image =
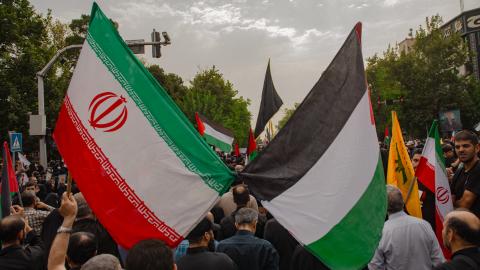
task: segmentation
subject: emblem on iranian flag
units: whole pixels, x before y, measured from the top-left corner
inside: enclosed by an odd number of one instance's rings
[[[121,94],[120,96],[112,92],[104,92],[95,96],[91,102],[89,106],[89,110],[90,114],[89,121],[90,125],[95,129],[99,129],[105,132],[112,132],[117,130],[121,128],[125,123],[127,119],[128,115],[128,111],[126,105],[126,99]]]

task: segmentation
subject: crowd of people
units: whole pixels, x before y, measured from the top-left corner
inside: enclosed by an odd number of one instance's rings
[[[101,269],[154,270],[225,269],[251,270],[272,269],[286,270],[315,269],[330,269],[311,254],[273,217],[250,192],[247,185],[240,179],[235,180],[230,190],[223,195],[215,207],[207,214],[174,250],[158,239],[146,239],[127,250],[118,245],[98,220],[79,190],[73,185],[71,194],[66,192],[66,169],[61,162],[51,162],[46,170],[33,162],[27,169],[18,162],[16,170],[21,192],[14,197],[10,215],[0,220],[0,269],[10,270],[31,269]],[[387,185],[387,217],[378,247],[371,261],[364,269],[480,269],[480,157],[480,147],[477,135],[466,130],[456,134],[453,141],[444,140],[443,151],[455,209],[443,221],[443,243],[439,243],[435,234],[435,195],[420,185],[423,205],[422,210],[424,219],[419,219],[408,215],[404,210],[404,200],[398,188]],[[415,169],[420,160],[422,145],[420,141],[408,141],[407,146]],[[230,167],[237,172],[243,171],[243,157],[224,158]],[[441,244],[451,253],[451,258],[446,260]]]

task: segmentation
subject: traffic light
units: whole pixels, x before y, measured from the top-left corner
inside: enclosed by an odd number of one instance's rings
[[[151,41],[154,42],[158,42],[158,44],[152,45],[152,57],[155,58],[160,58],[161,56],[161,51],[160,36],[160,32],[157,32],[154,28],[153,31],[151,35]]]

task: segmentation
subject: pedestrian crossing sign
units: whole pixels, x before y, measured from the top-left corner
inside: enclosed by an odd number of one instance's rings
[[[21,152],[22,150],[22,133],[18,133],[12,132],[10,134],[10,151],[13,152]]]

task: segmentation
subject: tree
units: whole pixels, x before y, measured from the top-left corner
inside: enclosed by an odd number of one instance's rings
[[[277,130],[278,130],[282,129],[291,117],[297,108],[298,108],[299,104],[300,103],[295,103],[293,107],[294,108],[285,108],[284,111],[284,116],[280,120],[277,125]]]
[[[204,115],[209,119],[220,124],[234,132],[235,139],[241,146],[245,146],[247,142],[250,125],[251,115],[248,110],[249,100],[242,97],[237,97],[238,91],[234,89],[231,82],[224,79],[222,74],[213,66],[213,68],[198,72],[190,83],[191,85],[188,89],[185,95],[179,104],[182,110],[193,123],[195,112],[198,112]]]
[[[165,89],[167,92],[178,105],[183,101],[183,99],[187,92],[187,87],[183,83],[183,81],[181,77],[173,73],[166,73],[160,66],[156,65],[151,65],[147,67],[150,72]]]
[[[441,28],[442,20],[438,15],[427,19],[425,28],[421,26],[415,33],[415,43],[411,52],[403,54],[396,49],[389,48],[382,57],[375,56],[368,59],[367,72],[367,78],[371,86],[372,94],[372,100],[397,100],[393,105],[378,105],[374,107],[377,122],[378,132],[382,132],[385,125],[389,122],[390,110],[394,109],[398,111],[402,127],[409,135],[416,137],[425,137],[426,131],[431,124],[432,120],[438,117],[439,112],[452,109],[460,109],[462,114],[462,122],[465,128],[472,128],[473,124],[480,119],[480,112],[477,108],[480,97],[479,84],[472,76],[462,76],[459,72],[460,68],[468,63],[470,53],[465,42],[457,32],[446,36]]]
[[[53,49],[48,44],[48,38],[45,23],[45,19],[35,13],[33,8],[27,0],[11,0],[9,1],[3,1],[0,5],[0,17],[2,21],[0,26],[0,117],[2,124],[0,127],[0,135],[2,140],[7,139],[7,131],[13,129],[28,135],[29,113],[37,113],[37,83],[35,74],[45,65],[53,54]],[[23,148],[32,149],[34,142],[33,138],[26,137]]]

